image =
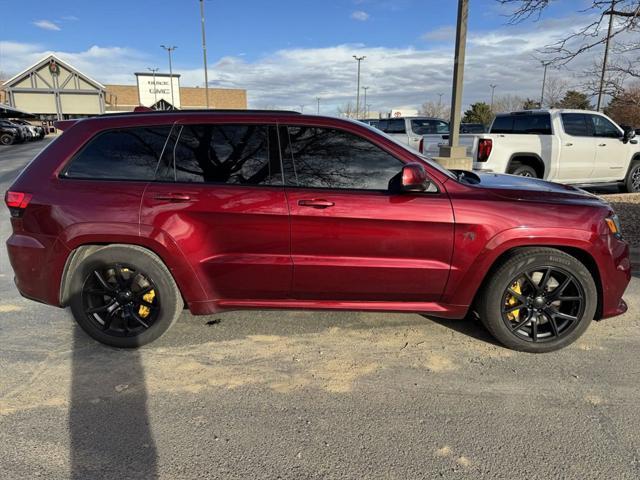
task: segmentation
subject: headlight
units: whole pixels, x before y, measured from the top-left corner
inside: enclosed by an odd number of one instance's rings
[[[613,214],[608,217],[605,220],[610,231],[610,233],[619,239],[622,239],[622,230],[620,220],[617,214]]]

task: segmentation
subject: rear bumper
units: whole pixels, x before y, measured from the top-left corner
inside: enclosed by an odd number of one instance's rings
[[[60,305],[59,294],[60,289],[61,269],[64,265],[64,260],[59,259],[65,259],[69,251],[54,237],[40,235],[36,237],[29,235],[13,233],[6,242],[8,256],[15,275],[14,279],[16,287],[22,296],[43,303],[58,306]]]

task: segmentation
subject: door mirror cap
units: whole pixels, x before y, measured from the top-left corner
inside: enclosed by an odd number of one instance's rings
[[[432,182],[431,182],[423,165],[417,162],[413,162],[404,165],[401,171],[390,180],[389,185],[389,190],[395,192],[418,193],[428,191],[432,192],[438,190]]]
[[[622,139],[625,144],[634,138],[635,138],[636,134],[635,130],[633,127],[627,126],[622,126],[624,132],[623,137]]]

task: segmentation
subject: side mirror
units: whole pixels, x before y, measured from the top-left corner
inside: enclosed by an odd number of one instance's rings
[[[430,180],[423,165],[416,162],[414,163],[409,163],[404,165],[401,171],[390,180],[389,185],[389,191],[400,193],[402,192],[413,193],[418,193],[427,191],[432,192],[437,191],[436,187]]]
[[[623,143],[627,143],[631,140],[636,136],[636,133],[634,128],[629,126],[622,126],[622,127],[624,131],[623,137],[622,139]]]

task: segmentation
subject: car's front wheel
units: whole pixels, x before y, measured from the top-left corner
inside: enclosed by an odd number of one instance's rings
[[[574,257],[556,249],[544,248],[520,250],[503,262],[488,280],[479,298],[478,313],[484,325],[497,340],[512,349],[536,353],[553,351],[569,345],[582,335],[594,317],[597,305],[597,291],[594,280],[586,266]]]
[[[11,145],[14,141],[14,137],[11,135],[7,133],[0,135],[0,144],[3,145]]]
[[[82,329],[92,337],[102,343],[119,348],[129,348],[141,346],[155,340],[168,330],[178,318],[183,308],[183,301],[175,281],[166,266],[155,254],[141,247],[124,245],[113,245],[100,248],[85,257],[70,275],[70,306],[76,320]]]
[[[627,192],[632,193],[640,193],[640,161],[636,160],[632,164],[629,169],[627,176],[625,180],[625,187]]]

